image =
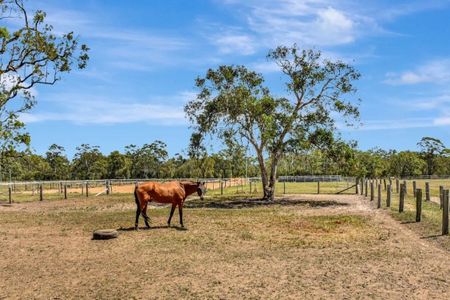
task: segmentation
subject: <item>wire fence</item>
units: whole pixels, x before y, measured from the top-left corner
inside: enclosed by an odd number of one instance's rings
[[[207,197],[228,196],[239,194],[253,196],[263,195],[262,183],[261,178],[255,177],[253,178],[214,178],[192,179],[188,178],[170,179],[123,179],[87,180],[43,181],[13,182],[7,183],[0,183],[0,202],[4,203],[37,201],[67,199],[77,199],[89,197],[96,197],[102,195],[125,194],[132,194],[136,185],[150,181],[163,182],[175,180],[187,180],[202,181],[206,183],[207,193]],[[284,194],[309,194],[326,193],[330,194],[337,193],[355,193],[355,178],[351,177],[345,177],[337,176],[292,176],[280,177],[276,183],[275,188],[275,192],[277,196]]]

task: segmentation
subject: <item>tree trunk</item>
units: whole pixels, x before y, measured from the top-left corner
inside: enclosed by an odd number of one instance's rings
[[[269,182],[266,168],[264,158],[262,152],[257,150],[257,157],[260,168],[263,191],[263,200],[273,200],[273,195],[271,195],[271,189],[269,186]]]
[[[264,193],[263,198],[265,200],[273,201],[275,196],[275,190],[276,180],[277,168],[280,156],[280,154],[275,152],[272,156],[270,168],[270,177],[268,176],[267,171],[265,167],[264,161],[262,158],[262,164],[260,160],[260,163],[262,176],[263,190]]]

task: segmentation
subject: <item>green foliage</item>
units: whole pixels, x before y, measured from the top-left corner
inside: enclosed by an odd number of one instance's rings
[[[118,150],[111,152],[107,158],[107,178],[112,179],[125,178],[129,178],[129,169],[130,161],[128,157],[124,154],[121,154]]]
[[[65,151],[64,147],[54,144],[52,144],[49,149],[46,153],[45,159],[49,165],[50,171],[48,175],[48,180],[53,180],[70,179],[70,163],[66,155],[65,156]]]
[[[404,151],[402,152],[396,153],[392,155],[389,160],[389,174],[391,175],[403,177],[414,176],[421,175],[426,166],[426,164],[421,158],[419,154],[414,152],[408,151]]]
[[[167,145],[163,142],[157,140],[150,144],[144,144],[140,149],[135,145],[130,145],[125,147],[126,155],[129,160],[131,167],[130,173],[131,177],[136,178],[155,178],[159,177],[162,165],[167,159],[168,154],[167,149]]]
[[[421,148],[422,154],[427,163],[427,175],[432,175],[434,172],[436,167],[435,160],[436,155],[440,155],[444,153],[445,147],[443,143],[438,139],[430,137],[424,137],[416,144]]]
[[[168,158],[166,147],[161,141],[155,141],[140,148],[134,145],[127,146],[125,154],[115,150],[107,156],[103,155],[98,147],[85,144],[80,145],[73,160],[69,161],[66,156],[64,148],[55,144],[51,145],[43,158],[28,151],[19,152],[12,150],[10,155],[1,157],[0,162],[0,180],[54,180],[77,179],[150,178],[215,178],[244,177],[246,173],[250,177],[261,177],[257,158],[246,155],[245,147],[232,143],[218,152],[200,157],[191,158],[176,154],[172,157]],[[357,150],[355,143],[345,143],[339,140],[333,140],[329,147],[314,147],[286,153],[278,163],[278,172],[280,176],[293,175],[339,175],[361,177],[385,177],[389,176],[404,177],[424,175],[428,173],[426,161],[421,152],[405,151],[387,151],[377,148],[366,151]],[[435,157],[435,163],[436,167],[433,175],[450,175],[450,159],[445,152]],[[270,159],[266,158],[265,163],[270,165]]]
[[[72,169],[73,175],[77,178],[85,180],[89,180],[105,178],[107,171],[107,161],[103,154],[100,151],[98,146],[91,146],[88,144],[83,144],[76,148],[77,152],[74,157],[72,164]]]
[[[0,26],[0,58],[2,62],[0,68],[0,149],[2,156],[6,156],[19,145],[29,146],[30,138],[24,131],[25,124],[19,121],[19,115],[30,110],[35,105],[35,101],[32,89],[38,85],[53,85],[60,79],[62,74],[70,72],[74,66],[80,69],[85,68],[89,58],[88,53],[89,48],[85,45],[80,45],[73,32],[61,35],[53,34],[53,27],[45,23],[46,13],[38,9],[31,18],[21,1],[0,1],[0,19],[7,18],[12,18],[16,20],[18,25],[11,28]]]

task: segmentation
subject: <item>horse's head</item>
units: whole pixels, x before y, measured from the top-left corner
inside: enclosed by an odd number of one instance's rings
[[[203,196],[206,194],[206,186],[205,182],[197,182],[197,193],[201,200],[204,200]]]

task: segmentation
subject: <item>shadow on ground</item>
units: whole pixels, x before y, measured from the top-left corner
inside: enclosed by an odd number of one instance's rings
[[[182,231],[188,230],[187,229],[186,227],[174,226],[175,225],[171,226],[164,225],[166,226],[154,226],[148,227],[142,226],[144,227],[139,227],[139,230],[148,230],[165,229],[172,229]],[[118,228],[117,231],[126,232],[135,231],[135,227],[134,226],[132,227],[125,227],[127,228],[122,227]]]
[[[242,200],[220,201],[207,201],[203,202],[199,201],[186,202],[183,207],[192,208],[211,208],[234,209],[247,208],[267,206],[299,206],[318,207],[341,206],[348,206],[348,203],[334,201],[316,200],[302,200],[282,199],[278,199],[274,201],[261,200],[253,199],[240,199]]]

